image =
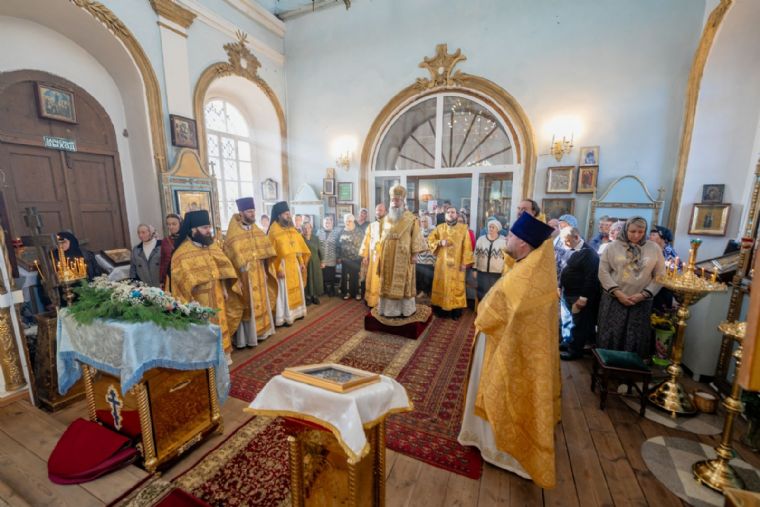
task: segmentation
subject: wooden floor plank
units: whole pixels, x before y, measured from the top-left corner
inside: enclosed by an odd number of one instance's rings
[[[555,430],[556,459],[557,481],[556,488],[544,490],[544,504],[548,507],[575,507],[579,506],[578,495],[575,484],[566,442],[563,425],[559,424]]]
[[[543,494],[541,488],[531,481],[522,478],[514,474],[510,474],[509,479],[509,505],[512,507],[530,507],[543,505]]]
[[[0,430],[0,480],[13,490],[15,494],[29,504],[37,506],[70,506],[74,507],[99,506],[105,504],[79,485],[60,485],[54,484],[48,480],[46,462],[20,444],[4,432]]]
[[[451,472],[435,467],[429,466],[422,466],[418,479],[411,493],[411,497],[413,501],[410,505],[414,505],[414,498],[418,502],[424,499],[424,505],[427,507],[442,507],[450,505],[446,502],[448,485],[451,477],[456,475]]]
[[[399,454],[396,459],[395,463],[386,484],[386,504],[390,507],[399,507],[416,504],[412,496],[412,492],[417,481],[422,468],[423,463],[406,456]]]
[[[563,377],[562,390],[562,421],[571,467],[580,505],[584,507],[613,505],[612,498],[593,443],[575,388],[572,376],[574,368],[572,363],[563,363],[562,368]]]
[[[479,485],[479,481],[474,480],[457,474],[450,473],[443,505],[447,507],[468,507],[478,505]],[[416,502],[411,505],[419,505],[420,497],[415,497]]]
[[[482,507],[490,507],[505,506],[509,505],[510,499],[510,474],[488,463],[484,463],[483,474],[480,480],[480,487],[477,506]]]

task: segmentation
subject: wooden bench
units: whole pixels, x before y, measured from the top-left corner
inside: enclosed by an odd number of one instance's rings
[[[594,393],[597,383],[600,387],[600,409],[605,410],[607,393],[618,394],[618,392],[609,390],[609,379],[617,380],[620,384],[628,385],[626,394],[630,395],[635,388],[640,397],[640,414],[643,418],[646,409],[647,395],[652,374],[650,369],[636,353],[594,348],[592,352],[595,360],[592,365],[591,382],[591,389]],[[641,382],[641,387],[638,386],[637,382]]]

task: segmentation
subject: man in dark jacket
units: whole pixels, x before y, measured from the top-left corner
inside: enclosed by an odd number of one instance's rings
[[[567,350],[561,353],[561,360],[571,360],[581,357],[586,343],[593,343],[595,332],[600,285],[598,277],[599,258],[595,250],[582,240],[579,230],[574,227],[564,238],[567,253],[559,278],[561,292],[562,314],[562,330],[563,340],[567,345]]]

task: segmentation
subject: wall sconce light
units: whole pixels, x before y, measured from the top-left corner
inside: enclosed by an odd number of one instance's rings
[[[333,152],[336,158],[336,165],[341,168],[347,171],[350,169],[350,166],[356,147],[357,140],[352,136],[344,136],[335,140],[333,144]]]
[[[433,195],[429,193],[425,193],[420,196],[421,201],[423,202],[427,202],[433,199]]]
[[[564,135],[561,140],[557,139],[553,134],[550,148],[550,152],[558,162],[560,161],[565,154],[569,154],[573,146],[573,134],[571,133],[569,142]]]

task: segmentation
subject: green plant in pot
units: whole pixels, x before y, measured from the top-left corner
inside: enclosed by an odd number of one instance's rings
[[[667,366],[670,362],[669,358],[672,345],[673,338],[675,334],[675,326],[673,322],[673,315],[666,313],[661,314],[656,312],[651,314],[650,321],[652,327],[655,333],[655,353],[652,358],[654,364],[660,366]]]

